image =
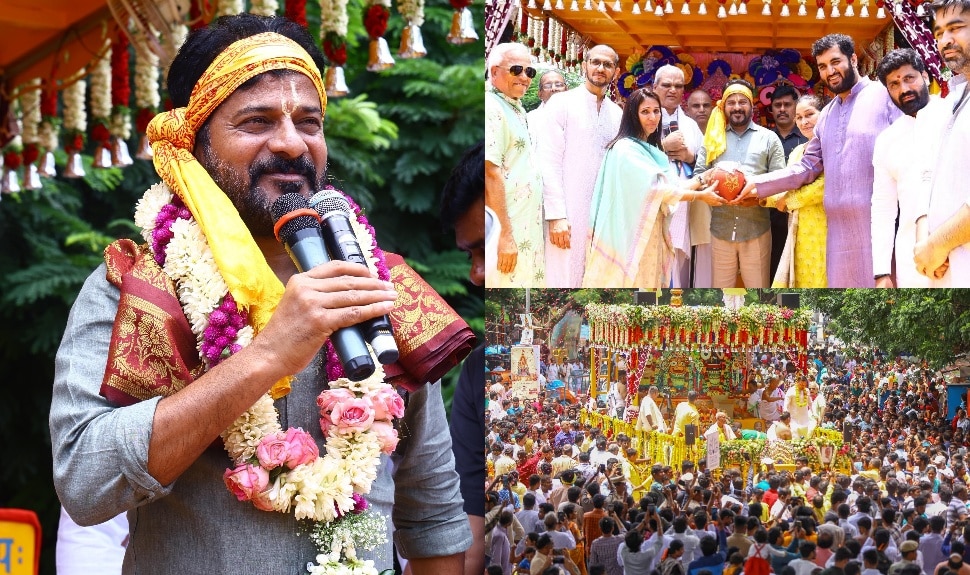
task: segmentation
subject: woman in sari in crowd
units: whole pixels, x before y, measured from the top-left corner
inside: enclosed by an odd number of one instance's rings
[[[827,288],[826,265],[826,242],[827,226],[823,203],[824,175],[801,188],[766,198],[762,205],[790,212],[788,238],[773,282],[771,287]],[[811,140],[814,134],[814,128],[823,105],[821,98],[813,94],[806,94],[797,101],[795,113],[796,125],[803,135]],[[804,154],[805,144],[801,144],[791,152],[787,165],[799,162]]]
[[[625,104],[618,134],[607,146],[608,150],[597,178],[592,201],[589,248],[583,287],[630,287],[653,288],[669,287],[673,253],[669,233],[670,215],[678,202],[699,200],[713,206],[721,205],[726,202],[714,192],[715,184],[700,191],[696,181],[685,182],[678,178],[661,145],[660,130],[662,114],[659,97],[648,89],[639,89],[632,94]]]

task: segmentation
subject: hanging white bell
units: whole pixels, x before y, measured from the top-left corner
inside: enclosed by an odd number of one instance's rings
[[[147,135],[142,135],[139,141],[139,146],[137,151],[135,157],[142,160],[152,160],[153,156],[153,151],[151,147]]]
[[[823,20],[825,19],[824,7],[819,7],[817,11],[816,18],[816,19]]]
[[[860,11],[860,18],[867,18],[869,17],[869,13],[868,8],[866,4],[863,4]]]
[[[122,138],[117,137],[113,138],[110,152],[112,165],[115,167],[126,167],[131,165],[134,163],[129,151],[126,141]]]
[[[29,190],[34,190],[41,189],[43,186],[37,166],[32,163],[25,166],[25,170],[23,182],[23,188]]]
[[[572,0],[571,4],[570,5],[570,11],[574,12],[579,11],[578,3],[577,0]]]
[[[452,25],[446,40],[453,44],[463,44],[477,41],[479,38],[475,30],[471,12],[467,7],[456,11],[453,15]]]
[[[804,3],[801,3],[799,7],[798,12],[798,16],[806,16],[807,12],[806,7]]]
[[[747,14],[746,1],[742,0],[739,7],[738,13],[742,15],[746,15]]]
[[[344,71],[341,66],[331,66],[327,68],[325,76],[325,86],[327,97],[341,97],[349,94],[349,89],[345,81]]]
[[[637,15],[641,14],[641,11],[638,2],[638,0],[635,0],[631,10],[632,15]]]
[[[883,6],[880,6],[877,11],[877,19],[885,19],[886,17],[885,11]]]
[[[96,147],[93,158],[92,166],[96,168],[109,168],[113,166],[111,154],[111,150],[106,146],[102,144],[98,144]]]
[[[41,177],[56,177],[56,172],[55,157],[52,151],[46,151],[41,157],[38,162],[38,172]]]
[[[557,0],[555,7],[556,10],[564,10],[564,4],[562,0]]]
[[[786,17],[790,16],[790,12],[788,4],[783,4],[782,8],[781,9],[780,14],[782,17]]]
[[[848,4],[844,13],[845,17],[853,17],[854,15],[854,9],[852,4]]]
[[[662,6],[661,5],[658,0],[658,4],[656,6],[655,13],[654,11],[655,16],[660,17],[664,16],[664,11]]]
[[[681,13],[683,15],[690,15],[689,3],[685,2],[682,8]]]
[[[2,184],[0,187],[0,193],[9,194],[20,192],[21,188],[18,178],[17,171],[12,169],[4,168]]]
[[[718,19],[723,19],[727,17],[727,13],[725,9],[723,3],[719,8],[717,14]]]
[[[377,72],[385,70],[393,66],[395,62],[391,54],[386,41],[382,36],[375,40],[371,40],[369,44],[369,54],[368,63],[366,68],[368,71]]]
[[[86,174],[83,165],[81,153],[76,151],[68,153],[68,162],[62,175],[67,178],[83,178]]]
[[[706,5],[702,0],[698,9],[698,14],[701,15],[705,15],[707,14],[707,10]]]
[[[427,52],[423,42],[420,27],[410,22],[402,31],[402,37],[400,49],[398,56],[403,59],[420,58],[426,56]]]

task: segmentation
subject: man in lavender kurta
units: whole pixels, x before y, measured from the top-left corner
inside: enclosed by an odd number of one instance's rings
[[[812,47],[821,78],[837,97],[824,108],[816,125],[814,138],[808,143],[801,161],[782,170],[750,178],[742,193],[733,203],[744,203],[800,187],[813,181],[825,171],[824,207],[828,222],[827,245],[827,279],[829,287],[875,287],[872,269],[871,224],[871,200],[874,176],[872,154],[876,137],[902,113],[893,103],[885,87],[859,74],[853,40],[844,34],[830,34],[816,41]]]
[[[618,73],[618,54],[609,46],[596,46],[588,51],[582,66],[586,79],[584,85],[551,97],[545,105],[544,133],[539,134],[536,149],[544,187],[543,202],[548,228],[545,253],[545,287],[581,288],[585,266],[590,220],[589,211],[595,183],[608,143],[617,135],[621,113],[620,107],[605,97],[606,89]]]

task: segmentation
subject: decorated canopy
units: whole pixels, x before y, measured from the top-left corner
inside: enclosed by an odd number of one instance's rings
[[[586,310],[589,322],[591,343],[619,349],[632,349],[650,346],[661,347],[676,345],[688,347],[706,345],[744,349],[756,346],[772,346],[795,347],[802,351],[807,347],[810,310],[761,305],[742,306],[736,310],[712,306],[657,306],[588,304]]]

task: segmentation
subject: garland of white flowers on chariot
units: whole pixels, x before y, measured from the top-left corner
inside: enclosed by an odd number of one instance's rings
[[[383,381],[384,373],[378,361],[374,375],[357,383],[347,379],[332,344],[326,343],[328,388],[318,396],[321,429],[326,437],[327,451],[322,457],[311,434],[299,428],[282,429],[272,399],[268,393],[220,434],[234,465],[223,474],[227,488],[241,501],[249,501],[260,510],[293,513],[296,519],[314,522],[310,536],[319,550],[318,565],[307,565],[310,575],[334,575],[348,572],[349,566],[355,575],[377,575],[372,561],[357,559],[357,549],[371,550],[386,543],[386,517],[368,510],[366,495],[376,477],[381,453],[391,454],[399,441],[392,419],[403,416],[404,402],[394,388]],[[249,344],[254,336],[245,313],[238,309],[218,269],[204,235],[188,209],[165,183],[153,185],[137,204],[135,218],[156,262],[176,285],[178,296],[198,343],[198,350],[207,370]],[[374,231],[355,202],[347,198],[357,219],[351,224],[367,254],[368,266],[387,282],[390,276],[382,250],[376,245]]]

